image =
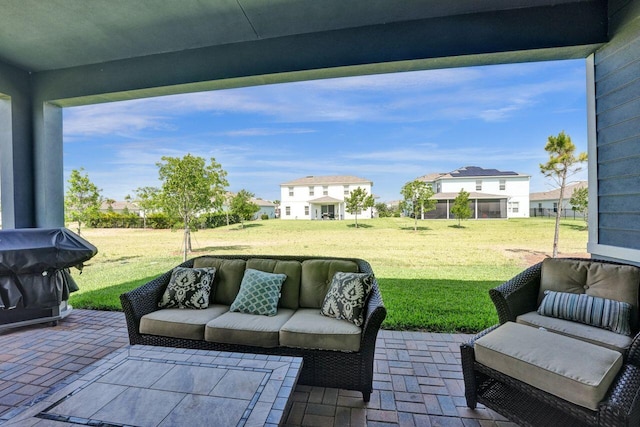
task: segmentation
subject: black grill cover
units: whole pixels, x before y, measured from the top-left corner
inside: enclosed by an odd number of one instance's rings
[[[79,265],[93,257],[97,252],[97,248],[76,234],[65,228],[57,228],[55,229],[28,229],[0,230],[0,274],[12,273],[16,274],[31,273],[40,273]]]
[[[55,229],[30,229],[0,230],[0,309],[27,308],[48,308],[58,305],[67,298],[69,293],[78,289],[69,273],[68,268],[74,266],[81,268],[83,263],[93,257],[97,252],[97,248],[76,234],[65,228]]]

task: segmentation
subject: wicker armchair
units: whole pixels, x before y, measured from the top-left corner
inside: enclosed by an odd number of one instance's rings
[[[630,347],[624,355],[623,365],[596,411],[576,405],[481,364],[475,360],[474,342],[500,325],[496,325],[481,332],[467,343],[461,345],[462,367],[465,386],[465,395],[468,408],[475,409],[478,402],[523,426],[640,426],[640,334],[638,330],[634,331],[635,336]],[[517,316],[536,310],[541,277],[542,262],[533,266],[496,288],[489,291],[492,300],[496,307],[500,324],[516,320]],[[594,261],[585,259],[580,261]]]
[[[283,347],[271,348],[257,347],[145,334],[139,333],[141,317],[158,309],[158,303],[171,277],[171,270],[144,285],[120,296],[121,302],[126,319],[130,343],[137,344],[250,353],[256,353],[303,357],[303,364],[297,384],[362,391],[364,401],[368,403],[372,390],[374,357],[377,334],[386,315],[386,311],[376,280],[368,300],[361,337],[359,352],[338,351]],[[248,260],[259,258],[268,259],[302,261],[309,259],[336,259],[334,258],[292,256],[219,255],[215,258]],[[370,263],[359,259],[349,259],[357,263],[360,272],[373,273]],[[183,267],[193,267],[194,258],[179,265]]]

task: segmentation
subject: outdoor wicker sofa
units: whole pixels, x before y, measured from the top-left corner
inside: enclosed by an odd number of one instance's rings
[[[376,338],[382,322],[387,315],[370,263],[360,259],[296,256],[219,255],[198,257],[182,263],[177,267],[215,267],[216,271],[209,307],[205,310],[175,309],[160,309],[158,305],[170,281],[174,269],[138,288],[120,296],[127,323],[130,343],[148,345],[302,357],[303,365],[297,384],[355,390],[362,392],[364,401],[369,401],[373,385],[373,368]],[[371,290],[364,304],[364,321],[360,327],[345,320],[335,319],[320,315],[319,308],[337,270],[371,274],[373,278]],[[270,316],[230,312],[229,308],[238,294],[243,272],[254,269],[270,273],[287,273],[287,278],[283,285],[276,315]]]
[[[473,409],[481,403],[522,426],[640,426],[640,344],[638,299],[640,280],[640,269],[634,266],[607,261],[573,258],[540,262],[491,291],[490,296],[496,306],[500,324],[483,331],[461,346],[462,365],[467,405]],[[631,333],[627,336],[566,319],[542,316],[541,299],[550,294],[549,288],[565,280],[566,293],[589,294],[630,302],[631,306],[629,319]],[[543,361],[542,365],[556,377],[553,381],[570,371],[578,369],[577,375],[568,379],[563,377],[558,384],[567,384],[582,376],[587,377],[599,362],[591,359],[591,350],[598,354],[613,355],[618,359],[607,372],[610,377],[602,389],[603,397],[595,400],[589,408],[569,400],[585,398],[586,392],[579,396],[571,396],[571,387],[558,386],[545,390],[531,384],[539,380],[522,380],[538,374],[537,368],[529,364],[529,352],[536,352]],[[506,348],[523,345],[508,356],[512,366],[500,366],[501,361],[478,362],[478,350],[487,351],[482,345],[484,339],[491,345]],[[509,337],[510,343],[499,342],[496,338]],[[540,341],[525,343],[532,337],[541,337]],[[565,364],[554,372],[555,363]],[[519,364],[518,358],[527,359],[527,363]],[[590,390],[596,387],[589,384]]]

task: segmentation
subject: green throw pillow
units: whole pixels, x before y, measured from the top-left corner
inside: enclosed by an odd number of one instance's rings
[[[244,274],[238,294],[230,307],[230,311],[252,314],[271,316],[275,316],[277,312],[277,308],[282,285],[288,276],[281,274],[269,273],[252,269],[247,269]]]
[[[196,268],[176,267],[173,271],[168,285],[161,300],[157,305],[161,308],[174,308],[207,309],[209,302],[209,298],[213,284],[216,268]]]
[[[538,309],[538,313],[541,315],[574,321],[586,324],[615,332],[627,336],[631,334],[630,320],[631,310],[631,305],[625,302],[591,296],[586,294],[566,293],[547,290],[543,299]]]
[[[373,275],[365,273],[356,273],[336,272],[321,308],[321,314],[326,316],[349,321],[353,323],[357,326],[362,326],[364,319],[365,306],[367,298],[373,286]]]

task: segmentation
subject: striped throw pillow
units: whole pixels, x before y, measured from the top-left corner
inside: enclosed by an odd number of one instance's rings
[[[566,293],[547,290],[543,299],[537,311],[540,315],[575,321],[615,332],[619,334],[630,336],[631,332],[630,321],[631,309],[631,305],[625,302],[591,296],[584,294]]]

